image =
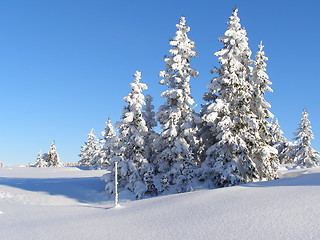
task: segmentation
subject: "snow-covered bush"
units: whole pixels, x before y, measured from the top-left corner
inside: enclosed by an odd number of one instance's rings
[[[64,162],[66,163],[61,163],[62,166],[67,167],[74,167],[79,166],[79,163],[77,162]]]

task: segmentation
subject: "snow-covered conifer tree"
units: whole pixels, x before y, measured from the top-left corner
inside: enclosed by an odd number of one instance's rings
[[[251,104],[253,105],[251,107],[258,120],[260,134],[264,141],[270,141],[270,134],[268,130],[268,123],[267,119],[271,119],[274,117],[268,108],[271,108],[271,105],[264,99],[265,92],[274,92],[270,86],[272,84],[266,72],[266,63],[264,62],[269,59],[265,56],[265,52],[263,50],[264,47],[260,41],[259,49],[256,54],[256,58],[254,62],[254,65],[251,79],[253,87],[253,96]]]
[[[48,153],[44,153],[42,154],[42,158],[46,163],[47,168],[49,166],[48,157]]]
[[[249,48],[245,30],[241,27],[240,20],[238,16],[238,9],[234,9],[233,13],[228,23],[228,29],[223,37],[218,39],[225,45],[222,49],[215,53],[221,64],[220,68],[213,71],[219,75],[213,78],[207,87],[209,91],[203,98],[208,102],[203,108],[202,114],[205,127],[209,129],[213,138],[210,139],[210,145],[206,150],[206,161],[202,163],[200,180],[209,180],[209,184],[215,184],[218,186],[228,186],[251,181],[259,178],[259,173],[253,160],[251,151],[255,143],[258,126],[255,120],[255,115],[251,109],[252,93],[252,88],[249,79],[251,72],[250,66],[252,62],[250,59],[251,51]]]
[[[106,169],[110,164],[110,160],[112,156],[111,143],[112,138],[116,135],[110,118],[108,118],[104,131],[101,133],[102,137],[99,142],[102,145],[97,148],[97,149],[93,157],[93,159],[91,163],[93,169]]]
[[[259,49],[256,55],[256,60],[255,58],[251,79],[253,94],[251,104],[251,108],[253,112],[256,116],[256,120],[258,125],[258,129],[259,138],[255,142],[253,153],[258,170],[259,170],[260,178],[270,180],[277,178],[277,171],[279,167],[279,161],[277,149],[273,148],[270,144],[271,136],[268,130],[268,126],[269,124],[268,119],[273,119],[273,114],[268,110],[272,106],[265,100],[264,96],[266,91],[271,92],[273,91],[270,86],[272,84],[266,72],[266,63],[265,63],[268,59],[265,55],[263,48],[265,48],[260,41]]]
[[[147,171],[149,167],[148,162],[144,155],[145,139],[148,129],[145,121],[142,116],[142,108],[145,103],[144,96],[142,93],[143,90],[147,89],[147,85],[140,82],[141,76],[140,72],[136,71],[134,75],[135,79],[131,86],[132,91],[123,100],[129,104],[124,107],[120,122],[116,123],[116,127],[118,128],[119,135],[114,138],[113,143],[113,150],[115,154],[111,161],[115,161],[119,162],[118,166],[119,170],[118,172],[119,178],[119,188],[124,187],[134,192],[137,198],[141,198],[147,189],[144,180],[144,175]],[[111,192],[113,192],[113,187],[109,185],[114,183],[110,181],[105,188]],[[111,180],[112,178],[113,171],[108,175],[108,174],[103,178],[106,180]]]
[[[153,162],[154,157],[156,152],[155,151],[155,141],[158,137],[158,135],[153,128],[157,126],[157,121],[156,123],[155,116],[154,107],[152,103],[153,99],[151,95],[150,96],[149,94],[145,96],[145,106],[143,106],[144,113],[143,111],[142,115],[144,120],[145,120],[147,128],[148,128],[146,139],[145,150],[145,157],[147,158],[148,162]]]
[[[294,138],[296,146],[291,150],[295,152],[295,162],[297,165],[301,165],[309,167],[312,167],[319,166],[318,158],[320,157],[318,151],[314,150],[311,146],[311,139],[313,139],[314,138],[309,119],[308,118],[309,114],[305,108],[302,113],[303,117],[301,119],[299,126],[296,133],[293,135],[297,136]]]
[[[96,152],[98,148],[97,143],[97,139],[94,133],[94,129],[91,129],[90,133],[88,135],[88,139],[82,147],[81,145],[81,152],[79,155],[80,159],[78,163],[79,163],[80,166],[91,166],[91,162],[95,153]]]
[[[269,143],[272,147],[276,148],[278,152],[278,156],[280,164],[289,163],[293,163],[293,158],[291,161],[290,159],[287,155],[286,153],[291,146],[293,146],[293,143],[289,142],[284,136],[277,119],[275,119],[270,122],[268,126],[268,130],[271,138],[270,139],[270,143]]]
[[[176,25],[177,29],[175,37],[169,42],[172,47],[169,51],[170,55],[164,58],[164,62],[166,63],[165,70],[160,72],[159,76],[163,78],[159,83],[166,86],[170,89],[162,93],[161,97],[166,98],[166,102],[160,107],[156,115],[159,122],[162,126],[162,131],[156,145],[156,150],[158,153],[156,159],[160,172],[168,175],[168,180],[170,184],[176,185],[176,191],[180,192],[185,190],[180,183],[180,179],[184,176],[183,171],[188,164],[196,165],[197,159],[196,153],[198,145],[197,130],[201,119],[194,111],[192,106],[194,103],[191,93],[189,84],[191,77],[195,78],[198,76],[198,72],[190,66],[191,58],[196,57],[195,47],[195,43],[189,39],[187,34],[190,30],[190,27],[186,26],[186,22],[185,17],[181,17],[179,24]]]
[[[114,179],[115,181],[115,162],[119,163],[123,160],[123,156],[120,145],[121,144],[119,135],[115,135],[117,136],[112,137],[109,142],[110,148],[109,162],[109,166],[107,168],[107,173],[102,176],[101,179],[102,180],[106,182],[107,182],[105,189],[108,193],[113,194],[114,194],[115,186]],[[123,188],[126,184],[125,180],[121,179],[118,179],[118,185]],[[119,165],[117,165],[118,174],[118,178],[120,174],[119,169]],[[121,169],[124,170],[126,169]]]
[[[44,160],[43,155],[41,152],[39,152],[37,158],[36,163],[35,161],[35,166],[38,167],[47,167],[47,162]]]
[[[104,143],[108,142],[111,138],[115,136],[116,134],[112,123],[110,117],[108,117],[108,119],[106,123],[105,129],[104,130],[101,134],[103,138],[104,139],[100,142]]]
[[[55,142],[56,141],[53,141],[48,152],[46,156],[46,160],[49,167],[57,167],[61,166],[60,159],[59,161],[59,156],[56,149]]]

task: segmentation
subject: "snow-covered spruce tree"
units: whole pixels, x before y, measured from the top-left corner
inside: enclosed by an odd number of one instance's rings
[[[90,163],[89,164],[91,170],[94,170],[101,169],[102,158],[104,157],[101,151],[102,147],[101,143],[100,145],[98,138],[97,141],[96,150],[93,152]]]
[[[248,46],[248,39],[246,36],[246,31],[241,27],[240,20],[238,16],[238,9],[234,9],[233,13],[228,23],[228,29],[223,37],[218,39],[225,45],[222,49],[215,54],[221,64],[220,68],[213,71],[219,75],[213,78],[207,87],[209,92],[204,95],[204,99],[209,102],[203,108],[202,113],[204,124],[210,131],[213,138],[209,139],[211,144],[206,150],[206,158],[201,167],[201,175],[199,180],[204,181],[208,181],[209,185],[226,186],[249,182],[259,178],[259,172],[252,158],[252,150],[259,135],[257,130],[258,128],[256,117],[251,108],[252,94],[252,88],[249,78],[251,71],[250,66],[252,62],[250,59],[251,51]]]
[[[151,95],[149,95],[149,94],[145,96],[145,106],[143,106],[144,113],[143,111],[142,115],[144,120],[145,120],[148,131],[146,136],[145,151],[144,149],[145,155],[149,162],[153,162],[153,158],[155,157],[155,140],[159,137],[158,133],[156,133],[154,129],[157,125],[157,123],[155,119],[155,115],[154,108],[155,108],[152,103],[153,99]]]
[[[112,153],[111,147],[112,149],[111,142],[112,139],[116,134],[114,130],[113,125],[110,118],[108,118],[105,128],[103,132],[101,132],[102,139],[99,140],[100,145],[97,149],[93,157],[93,159],[91,163],[93,169],[106,169],[110,164],[110,158],[112,157],[111,153]]]
[[[39,152],[37,158],[37,159],[34,166],[37,167],[47,167],[47,162],[44,160],[43,155],[41,152]]]
[[[56,141],[53,141],[48,152],[46,156],[47,165],[50,167],[57,167],[61,166],[60,159],[59,161],[59,156],[56,149],[55,142]]]
[[[312,167],[319,166],[318,158],[320,157],[318,151],[314,150],[311,146],[311,139],[313,139],[314,138],[309,119],[308,118],[309,114],[305,108],[302,113],[303,117],[301,119],[299,126],[296,133],[293,135],[297,136],[294,138],[296,146],[292,148],[292,150],[295,154],[295,162],[297,165],[301,165],[309,167]]]
[[[91,129],[90,133],[88,135],[88,139],[82,147],[81,145],[81,152],[79,155],[80,159],[78,163],[81,166],[91,166],[91,162],[95,153],[96,152],[98,148],[97,143],[97,139],[94,133],[94,129]]]
[[[115,135],[115,136],[111,138],[109,142],[110,148],[109,162],[109,166],[107,168],[107,173],[102,176],[101,180],[106,182],[105,190],[110,194],[113,194],[115,189],[115,182],[114,184],[115,176],[115,162],[119,163],[123,160],[123,156],[120,145],[121,144],[119,135]],[[119,178],[118,180],[118,187],[122,188],[124,187],[126,183],[124,180],[120,179],[121,181],[119,185]],[[119,164],[118,167],[118,178],[120,174],[119,169]],[[121,169],[124,170],[126,169]]]
[[[270,86],[272,84],[266,72],[266,63],[264,62],[269,59],[265,56],[265,52],[263,50],[264,47],[260,41],[259,49],[256,54],[256,58],[254,62],[254,67],[253,67],[251,79],[253,87],[253,95],[251,105],[252,110],[256,116],[258,121],[259,127],[259,131],[261,136],[266,142],[270,141],[271,136],[268,130],[268,123],[267,119],[271,119],[275,116],[270,112],[268,108],[271,108],[271,105],[265,100],[264,96],[266,91],[269,92],[273,92]]]
[[[105,128],[103,132],[101,132],[101,134],[103,138],[101,141],[101,143],[105,144],[106,143],[112,138],[116,135],[112,122],[110,118],[109,116],[107,120]]]
[[[289,142],[284,136],[277,119],[273,120],[271,120],[271,121],[268,125],[268,130],[271,138],[269,143],[272,147],[276,148],[278,152],[278,156],[280,164],[291,163],[293,163],[293,158],[288,157],[286,153],[291,146],[293,146],[293,143]]]
[[[101,147],[97,149],[97,150],[93,158],[93,162],[92,167],[95,169],[106,169],[110,164],[110,160],[112,156],[112,138],[116,136],[116,132],[115,132],[110,118],[108,118],[105,128],[103,132],[101,132],[102,139],[100,139],[100,141]]]
[[[111,161],[118,161],[119,173],[118,177],[119,181],[119,188],[124,187],[134,192],[137,198],[141,198],[142,196],[147,190],[144,180],[144,175],[150,167],[148,162],[144,155],[144,151],[146,142],[145,141],[148,129],[145,121],[142,116],[142,108],[145,103],[142,91],[147,89],[147,85],[143,83],[140,83],[141,73],[137,71],[134,75],[135,79],[131,86],[132,91],[123,100],[129,104],[124,107],[120,122],[115,123],[118,129],[119,135],[113,139],[113,146],[114,155]],[[113,192],[113,181],[110,181],[106,186],[106,191]],[[110,180],[114,178],[113,167],[112,171],[103,178],[106,180]]]
[[[170,185],[175,185],[173,191],[180,192],[192,190],[188,182],[192,176],[190,165],[194,166],[197,162],[197,156],[196,154],[198,145],[197,130],[201,119],[194,111],[192,105],[195,103],[191,95],[189,82],[192,76],[194,78],[198,77],[198,72],[190,66],[191,58],[196,57],[195,47],[195,43],[189,39],[187,34],[191,28],[185,25],[185,17],[180,17],[180,23],[176,25],[177,29],[175,37],[170,41],[171,49],[169,50],[170,56],[165,56],[164,61],[166,63],[165,70],[160,72],[159,76],[163,78],[159,83],[166,86],[170,89],[162,93],[161,97],[166,98],[166,102],[160,107],[156,115],[158,121],[161,125],[162,131],[157,141],[156,147],[157,155],[156,160],[159,172],[167,175]]]
[[[260,177],[262,179],[272,180],[277,178],[277,171],[279,167],[279,161],[277,149],[273,148],[270,144],[271,136],[268,130],[268,126],[269,124],[268,119],[272,119],[273,115],[268,108],[271,108],[271,105],[266,101],[264,96],[266,91],[271,92],[273,91],[270,86],[272,84],[266,72],[266,63],[265,63],[268,59],[265,55],[263,48],[265,48],[260,41],[259,49],[256,54],[256,58],[254,62],[254,66],[252,72],[251,81],[253,93],[251,104],[251,108],[253,112],[256,116],[256,120],[258,125],[259,138],[256,139],[254,146],[253,153],[254,161],[256,162]]]

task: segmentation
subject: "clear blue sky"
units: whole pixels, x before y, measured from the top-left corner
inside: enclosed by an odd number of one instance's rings
[[[142,81],[148,84],[149,90],[145,92],[154,95],[156,109],[163,101],[159,95],[166,89],[159,84],[158,72],[164,69],[163,56],[168,53],[170,47],[168,41],[174,35],[179,18],[184,14],[191,29],[188,37],[195,41],[199,56],[190,63],[201,73],[197,79],[191,81],[192,93],[198,105],[203,103],[202,96],[212,76],[209,72],[214,66],[218,66],[217,59],[213,54],[223,46],[216,39],[223,35],[227,28],[226,23],[233,7],[237,5],[242,24],[247,30],[250,47],[255,55],[260,40],[264,42],[266,54],[269,58],[267,71],[273,84],[274,93],[266,95],[272,106],[271,110],[278,119],[286,137],[291,140],[300,120],[302,109],[308,108],[315,138],[312,146],[320,151],[320,104],[317,100],[319,88],[320,24],[318,13],[320,5],[318,1],[270,0],[266,1],[248,0],[237,1],[225,0],[196,1],[176,0],[147,1],[69,0],[2,0],[0,4],[0,136],[0,160],[6,164],[33,163],[39,151],[46,152],[54,139],[62,162],[77,162],[80,146],[85,142],[92,127],[99,136],[109,115],[114,123],[119,120],[124,103],[122,99],[130,90],[129,84],[133,79],[132,75],[137,70],[142,71]]]

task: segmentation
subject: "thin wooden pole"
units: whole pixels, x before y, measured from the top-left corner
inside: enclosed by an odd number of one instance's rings
[[[114,166],[115,170],[114,168],[115,178],[115,207],[118,206],[118,179],[117,162],[115,162],[115,168]]]

